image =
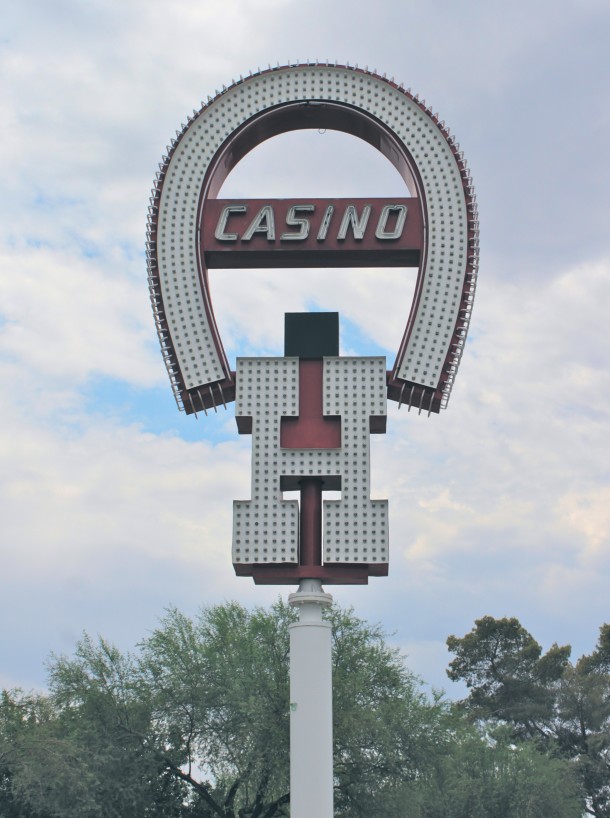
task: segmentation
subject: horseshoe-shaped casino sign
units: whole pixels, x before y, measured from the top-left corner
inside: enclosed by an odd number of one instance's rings
[[[387,372],[387,397],[430,414],[446,407],[466,337],[474,294],[479,249],[476,200],[463,154],[444,124],[420,98],[392,81],[357,67],[311,63],[277,67],[251,74],[218,93],[191,116],[171,144],[157,174],[149,210],[147,250],[150,292],[161,348],[178,406],[190,415],[235,400],[236,378],[228,363],[214,316],[207,269],[215,267],[418,266],[418,277],[405,331],[392,370]],[[288,131],[313,128],[343,131],[365,140],[389,159],[403,177],[408,195],[401,199],[370,199],[218,200],[216,196],[229,172],[250,150],[271,137]]]

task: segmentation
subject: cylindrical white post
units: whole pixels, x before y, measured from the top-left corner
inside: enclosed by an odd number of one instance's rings
[[[299,621],[290,625],[290,818],[333,818],[332,690],[331,625],[322,620],[322,608],[332,603],[332,596],[322,591],[321,580],[302,580],[298,592],[289,596],[290,604],[299,607]]]

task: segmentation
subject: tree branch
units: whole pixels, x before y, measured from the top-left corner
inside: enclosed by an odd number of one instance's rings
[[[274,802],[268,806],[265,812],[260,818],[272,818],[276,815],[279,808],[290,801],[290,793],[288,792],[283,795]]]
[[[230,788],[225,800],[224,804],[226,809],[233,809],[233,805],[237,791],[241,783],[241,779],[237,779]]]
[[[164,757],[164,762],[169,770],[178,778],[186,782],[196,791],[219,818],[227,818],[226,810],[221,807],[211,795],[207,786],[197,781],[189,774],[185,773],[168,759]]]

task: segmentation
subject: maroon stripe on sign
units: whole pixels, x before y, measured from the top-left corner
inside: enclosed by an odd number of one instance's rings
[[[299,417],[282,417],[280,428],[280,448],[328,449],[341,447],[341,417],[323,417],[323,360],[299,360]]]

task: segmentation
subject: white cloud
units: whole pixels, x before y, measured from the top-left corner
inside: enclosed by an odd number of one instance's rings
[[[447,413],[431,418],[394,411],[388,425],[393,430],[388,440],[374,447],[376,495],[391,497],[393,571],[407,577],[407,595],[415,597],[442,634],[450,632],[452,618],[470,611],[470,621],[481,615],[527,615],[551,630],[544,617],[553,617],[556,630],[551,639],[575,640],[577,653],[585,621],[593,633],[607,615],[603,602],[608,576],[609,503],[606,455],[610,382],[603,358],[605,343],[606,282],[610,273],[608,262],[600,261],[564,271],[553,281],[536,281],[528,291],[497,282],[484,286],[474,317],[473,332]]]
[[[135,555],[153,568],[158,560],[171,560],[197,565],[206,564],[213,572],[226,561],[227,551],[221,546],[230,540],[231,504],[222,501],[230,491],[247,491],[248,456],[237,442],[215,448],[205,442],[190,445],[176,437],[160,438],[135,429],[104,426],[89,429],[82,435],[62,436],[24,423],[20,428],[13,423],[11,435],[2,435],[2,454],[8,471],[2,498],[3,529],[8,542],[20,542],[20,547],[10,554],[8,566],[13,576],[58,581],[68,564],[72,575],[82,577]]]
[[[245,343],[258,354],[263,350],[274,350],[274,354],[281,354],[283,347],[284,313],[314,308],[331,311],[339,311],[342,320],[354,324],[375,343],[388,351],[388,368],[392,364],[406,326],[417,272],[406,268],[371,270],[367,269],[269,270],[244,271],[212,270],[210,276],[210,287],[221,336],[229,349]],[[349,354],[350,350],[344,348],[341,353]]]
[[[576,493],[567,493],[560,498],[557,510],[559,520],[571,527],[579,538],[583,539],[586,544],[584,555],[587,563],[597,564],[600,557],[607,559],[610,548],[610,484],[602,486],[592,486],[588,492]]]
[[[122,268],[111,270],[97,260],[77,257],[65,251],[53,251],[47,248],[25,249],[0,255],[0,264],[3,270],[0,286],[1,311],[5,321],[0,327],[0,349],[5,357],[26,370],[33,384],[52,378],[59,383],[77,384],[94,374],[125,380],[140,386],[156,385],[165,374],[154,345],[149,305],[144,281],[132,280]]]
[[[605,78],[608,14],[605,4],[571,2],[526,4],[324,3],[271,0],[88,2],[31,0],[12,5],[4,21],[8,34],[0,49],[4,197],[0,203],[0,343],[3,390],[0,409],[3,618],[15,624],[6,630],[0,681],[41,683],[43,658],[50,648],[70,650],[83,627],[129,646],[170,602],[191,610],[200,602],[237,596],[263,605],[278,593],[234,578],[230,562],[231,499],[248,496],[249,441],[214,431],[225,443],[206,442],[212,423],[191,421],[203,440],[189,443],[173,434],[149,434],[131,422],[91,413],[84,391],[104,378],[140,390],[166,382],[149,308],[142,251],[149,191],[164,145],[200,100],[250,67],[300,57],[349,59],[394,74],[430,100],[463,142],[475,173],[482,219],[481,281],[470,339],[447,413],[429,419],[392,408],[388,436],[373,441],[373,494],[390,499],[392,574],[364,589],[334,589],[336,598],[388,627],[431,677],[447,634],[467,632],[478,615],[518,615],[539,639],[593,643],[597,626],[607,614],[609,500],[606,458],[610,386],[607,364],[608,236]],[[311,302],[339,312],[379,346],[395,350],[408,314],[413,276],[395,271],[213,272],[214,304],[226,345],[246,355],[282,349],[282,312],[303,309]],[[331,135],[310,134],[247,159],[227,182],[256,195],[308,195],[396,195],[395,172],[368,147]]]

